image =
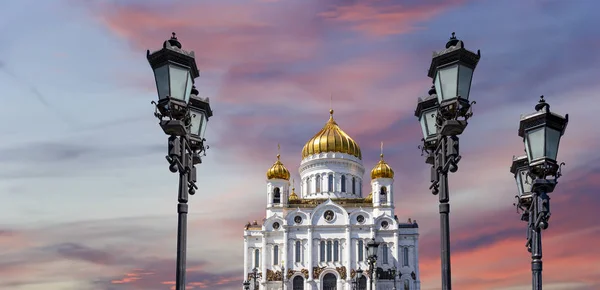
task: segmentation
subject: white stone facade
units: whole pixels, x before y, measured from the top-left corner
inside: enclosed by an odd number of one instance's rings
[[[363,198],[370,194],[361,192],[365,168],[357,157],[342,153],[328,152],[309,156],[301,162],[299,170],[301,181],[298,193],[300,201],[288,202],[292,190],[288,180],[278,179],[267,180],[267,204],[265,220],[252,224],[247,224],[244,233],[244,281],[248,279],[255,267],[261,275],[257,282],[260,290],[283,289],[317,289],[330,290],[353,289],[352,284],[354,274],[357,269],[368,270],[365,247],[368,241],[373,238],[380,243],[377,264],[384,272],[395,266],[399,274],[395,282],[385,276],[375,280],[376,289],[420,290],[418,247],[418,226],[416,222],[400,223],[394,213],[394,197],[393,178],[379,178],[371,181],[372,201]],[[369,278],[365,276],[366,288],[355,289],[371,289]],[[281,200],[274,200],[275,190],[280,192]],[[283,266],[285,270],[284,279],[280,279]],[[250,289],[254,289],[254,282],[250,280]],[[326,282],[330,286],[334,282],[334,286],[323,287]]]

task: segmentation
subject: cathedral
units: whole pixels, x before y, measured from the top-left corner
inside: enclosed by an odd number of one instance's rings
[[[300,185],[297,193],[294,184],[290,182],[290,172],[278,158],[266,174],[266,216],[261,222],[254,221],[245,225],[244,233],[244,289],[261,290],[283,289],[288,290],[339,290],[364,289],[374,290],[370,285],[375,284],[377,289],[420,290],[418,255],[418,226],[416,221],[400,222],[394,212],[394,170],[385,162],[383,152],[370,173],[370,192],[363,193],[363,179],[365,171],[360,148],[356,142],[337,125],[331,109],[329,120],[321,130],[304,145],[302,152],[302,160],[299,167]],[[370,273],[366,245],[374,239],[378,244],[374,271]]]

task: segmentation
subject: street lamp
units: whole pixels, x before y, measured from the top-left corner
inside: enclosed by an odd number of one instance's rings
[[[421,148],[422,152],[427,155],[426,163],[432,165],[431,172],[431,190],[434,195],[439,195],[439,209],[441,225],[441,250],[442,290],[451,290],[450,244],[448,172],[456,172],[461,158],[459,154],[459,136],[467,126],[467,121],[472,115],[471,107],[474,102],[469,103],[472,76],[480,58],[480,52],[474,53],[464,48],[464,43],[456,38],[453,32],[452,36],[446,45],[446,49],[439,52],[434,52],[428,75],[434,83],[426,98],[419,98],[415,114],[421,125],[423,136]]]
[[[158,95],[158,101],[153,103],[156,108],[154,116],[160,119],[159,123],[165,134],[169,135],[168,142],[168,153],[166,157],[171,173],[179,172],[178,206],[177,257],[176,280],[176,290],[185,290],[187,228],[188,194],[192,196],[197,188],[195,164],[201,163],[200,154],[205,152],[208,146],[204,146],[204,134],[208,118],[212,116],[209,100],[197,97],[198,92],[193,85],[195,79],[199,74],[194,57],[194,52],[187,52],[181,49],[181,44],[173,32],[172,37],[163,43],[163,48],[152,53],[147,50],[147,59],[154,72]]]
[[[524,141],[526,156],[514,157],[510,170],[513,174],[517,183],[518,190],[517,201],[517,207],[523,211],[521,219],[528,222],[527,242],[526,246],[532,257],[532,290],[542,290],[542,239],[541,230],[547,229],[550,216],[549,194],[553,191],[561,174],[561,167],[564,163],[560,164],[556,161],[560,140],[565,131],[568,121],[568,114],[563,117],[550,111],[550,107],[542,95],[539,102],[535,107],[536,112],[520,118],[519,135]]]
[[[353,286],[353,289],[356,290],[358,287],[360,290],[364,290],[362,289],[360,289],[360,281],[363,275],[363,271],[359,266],[359,268],[356,272],[356,276],[352,282]]]
[[[388,270],[391,277],[393,277],[394,282],[393,286],[393,290],[394,290],[398,289],[396,287],[396,280],[397,270],[396,266],[393,266],[392,268]]]
[[[374,274],[377,259],[377,252],[379,244],[380,243],[376,242],[374,238],[372,240],[367,243],[366,248],[368,258],[367,259],[369,266],[369,275],[371,287],[372,290],[377,289],[375,288],[376,284],[374,280],[375,275]]]
[[[258,274],[258,270],[257,268],[253,268],[252,273],[253,284],[254,286],[253,290],[258,290],[258,279],[257,281]]]

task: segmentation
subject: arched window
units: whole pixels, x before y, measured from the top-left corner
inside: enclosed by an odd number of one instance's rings
[[[354,177],[352,177],[352,194],[357,194],[356,189],[356,178]]]
[[[310,177],[308,177],[306,178],[305,191],[304,190],[305,194],[310,194],[311,190],[310,192]]]
[[[295,276],[293,280],[293,290],[304,290],[304,278],[301,276]]]
[[[359,187],[358,192],[359,190],[359,196],[362,196],[362,180],[360,180],[359,183]]]
[[[387,244],[382,244],[382,263],[384,264],[388,264],[388,248]]]
[[[273,248],[273,265],[277,265],[278,264],[279,256],[279,250],[278,245],[275,245]]]
[[[335,275],[331,273],[327,273],[323,278],[323,290],[336,290],[337,286],[337,279]]]
[[[380,203],[387,203],[387,188],[383,186],[380,189]]]
[[[255,249],[254,254],[254,268],[259,268],[259,249]]]
[[[357,251],[358,257],[357,257],[359,262],[360,262],[364,261],[364,244],[362,240],[359,240],[358,243],[358,247]]]
[[[332,243],[331,241],[327,241],[327,260],[328,262],[332,261]]]
[[[409,266],[409,251],[408,247],[404,247],[403,250],[403,266]]]
[[[277,187],[274,189],[273,202],[275,204],[279,204],[281,201],[281,192],[279,187]]]
[[[346,179],[345,175],[342,175],[341,178],[341,192],[344,192],[345,194],[346,190]]]
[[[321,192],[321,179],[320,175],[316,175],[315,180],[315,192],[317,193]]]
[[[334,192],[334,185],[333,174],[329,174],[328,177],[328,191],[330,192]]]
[[[325,262],[325,241],[321,241],[320,246],[320,262]]]
[[[333,260],[334,262],[338,262],[339,260],[339,242],[336,240],[333,245]]]
[[[296,241],[295,244],[295,262],[301,262],[301,243],[300,241]]]

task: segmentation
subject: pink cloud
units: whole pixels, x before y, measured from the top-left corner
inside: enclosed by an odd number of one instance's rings
[[[304,13],[286,13],[285,17],[276,17],[287,11],[277,5],[263,6],[250,3],[234,4],[220,2],[204,3],[202,4],[174,5],[169,7],[150,7],[142,5],[123,5],[103,4],[97,17],[113,32],[132,43],[138,49],[158,49],[164,40],[170,36],[171,31],[176,31],[185,49],[196,51],[196,58],[200,70],[224,70],[229,64],[246,62],[252,60],[263,60],[283,62],[309,58],[315,54],[319,45],[321,34],[318,22],[309,21],[311,16]]]
[[[404,5],[399,2],[389,1],[360,1],[354,2],[350,5],[345,5],[333,7],[329,10],[319,15],[327,19],[348,24],[354,30],[363,34],[377,37],[398,34],[408,33],[421,28],[416,24],[427,20],[454,6],[458,6],[465,1],[443,1],[442,3],[428,4],[413,6]]]

